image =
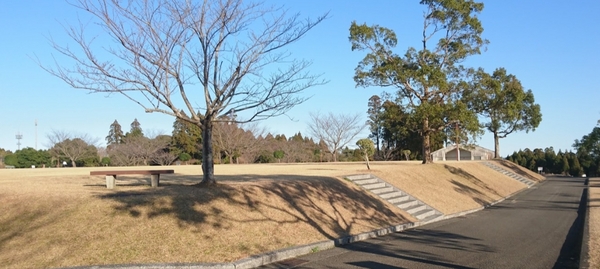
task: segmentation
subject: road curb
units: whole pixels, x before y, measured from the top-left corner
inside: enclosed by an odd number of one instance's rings
[[[589,262],[589,256],[590,258],[589,251],[589,219],[590,210],[589,212],[590,205],[589,178],[586,178],[585,184],[586,186],[584,191],[587,191],[587,201],[585,202],[586,206],[583,218],[584,218],[583,231],[581,243],[581,247],[579,261],[579,269],[586,269],[590,267]]]

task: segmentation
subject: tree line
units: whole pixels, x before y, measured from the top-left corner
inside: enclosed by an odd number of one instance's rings
[[[108,134],[105,138],[106,147],[100,146],[98,141],[85,134],[75,134],[63,131],[53,131],[47,135],[49,150],[36,150],[32,148],[26,148],[12,152],[0,148],[0,159],[5,164],[20,168],[35,167],[59,167],[128,166],[151,165],[194,164],[201,163],[203,146],[201,130],[198,126],[179,119],[174,120],[172,135],[160,134],[145,134],[139,121],[134,119],[127,133],[117,120],[110,124]],[[273,135],[252,124],[243,125],[223,118],[221,123],[216,124],[212,141],[214,160],[215,164],[316,162],[345,161],[361,161],[362,157],[360,149],[350,149],[347,145],[354,136],[334,139],[315,142],[312,138],[303,135],[299,132],[288,138],[283,134]],[[335,124],[339,127],[330,129],[342,133],[348,128],[361,129],[357,118],[348,125],[341,126],[335,122],[347,119],[341,115],[329,114],[329,118],[321,118],[321,123]]]
[[[529,150],[531,149],[520,150],[506,157],[506,159],[536,172],[540,166],[544,173],[568,175],[577,177],[585,175],[589,177],[595,177],[600,176],[600,124],[596,127],[587,135],[585,135],[580,139],[576,139],[573,144],[574,152],[569,150],[564,152],[560,150],[556,153],[552,147],[540,149]]]

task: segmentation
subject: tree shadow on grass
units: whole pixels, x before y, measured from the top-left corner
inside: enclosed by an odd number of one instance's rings
[[[496,199],[487,195],[492,194],[498,197],[503,197],[502,195],[492,188],[487,184],[468,172],[460,168],[453,167],[445,164],[444,167],[451,173],[467,180],[467,181],[484,190],[488,193],[487,194],[481,191],[472,187],[452,179],[451,183],[455,185],[454,189],[458,192],[471,196],[473,200],[479,204],[484,205],[488,205]]]
[[[386,203],[351,185],[335,178],[312,176],[286,175],[247,175],[217,176],[218,185],[207,187],[198,187],[190,184],[190,176],[172,175],[161,177],[161,184],[159,188],[150,188],[131,190],[119,185],[110,193],[97,194],[102,199],[116,201],[115,210],[128,213],[131,217],[142,218],[153,218],[161,216],[172,216],[176,218],[180,226],[195,226],[201,224],[207,224],[218,229],[235,228],[235,223],[264,223],[276,225],[295,223],[306,223],[327,238],[332,239],[349,235],[358,227],[369,225],[378,228],[407,222],[408,220],[398,213],[390,209]],[[235,212],[224,212],[229,209]]]
[[[466,195],[470,197],[477,203],[483,206],[490,205],[493,200],[492,198],[486,195],[480,191],[476,189],[455,180],[451,180],[451,183],[455,186],[454,190],[458,192]]]

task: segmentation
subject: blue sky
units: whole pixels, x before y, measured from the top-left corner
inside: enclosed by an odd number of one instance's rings
[[[572,142],[590,132],[600,118],[600,15],[600,1],[594,0],[569,1],[515,0],[484,1],[485,7],[480,16],[484,29],[484,37],[490,41],[486,51],[469,59],[464,65],[483,68],[490,73],[497,67],[503,67],[520,79],[525,88],[533,91],[537,103],[541,105],[543,120],[535,132],[512,134],[500,141],[502,156],[520,149],[553,147],[557,150],[571,149]],[[36,57],[45,65],[52,65],[52,49],[48,41],[51,36],[59,44],[73,44],[65,36],[63,25],[76,24],[79,20],[88,21],[88,16],[60,0],[0,1],[0,97],[0,147],[15,151],[17,147],[16,132],[23,133],[22,147],[36,147],[36,132],[35,121],[37,120],[37,148],[48,148],[46,136],[54,129],[89,135],[98,138],[103,146],[110,124],[116,119],[126,131],[136,117],[145,131],[171,133],[174,119],[166,115],[144,113],[143,109],[120,95],[106,96],[73,89],[41,69],[36,62]],[[348,40],[350,22],[355,20],[359,23],[376,24],[393,29],[399,38],[397,52],[402,54],[409,46],[419,47],[423,8],[417,1],[296,1],[281,2],[292,12],[299,12],[302,16],[315,17],[329,10],[330,17],[300,41],[289,48],[295,57],[312,61],[311,72],[323,74],[323,78],[329,80],[328,84],[309,89],[304,94],[311,97],[308,101],[292,109],[288,115],[261,122],[262,126],[274,134],[282,133],[288,136],[300,132],[307,135],[306,126],[310,113],[358,113],[366,119],[367,101],[370,96],[394,89],[370,88],[356,88],[352,78],[357,64],[364,56],[364,52],[352,52]],[[493,137],[488,132],[476,142],[482,146],[493,149]],[[369,132],[365,129],[361,136],[366,137]]]

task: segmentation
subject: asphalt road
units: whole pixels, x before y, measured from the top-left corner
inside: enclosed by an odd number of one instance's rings
[[[520,193],[494,206],[467,216],[442,221],[410,230],[327,250],[266,266],[261,268],[446,268],[577,268],[581,243],[582,217],[579,203],[586,195],[583,178],[549,177],[546,181]]]

